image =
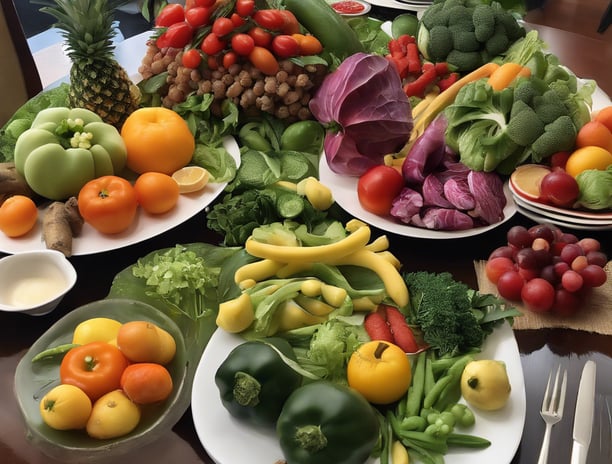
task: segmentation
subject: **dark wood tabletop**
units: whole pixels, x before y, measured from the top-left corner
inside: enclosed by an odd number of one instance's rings
[[[204,242],[219,244],[221,238],[206,229],[204,211],[179,226],[156,237],[128,247],[100,254],[71,257],[78,274],[77,283],[54,312],[38,317],[0,312],[0,462],[8,464],[51,464],[55,462],[29,443],[13,390],[14,373],[18,362],[31,345],[57,320],[79,306],[106,296],[115,275],[141,257],[157,249],[171,247],[178,243]],[[553,430],[549,463],[570,463],[573,415],[580,373],[585,362],[590,359],[596,361],[598,370],[596,392],[597,400],[593,435],[588,464],[612,463],[609,417],[603,414],[602,406],[612,403],[612,385],[609,380],[612,369],[612,337],[566,329],[514,330],[519,349],[525,379],[526,401],[526,419],[521,444],[511,464],[536,464],[545,425],[539,413],[548,373],[552,366],[560,364],[568,368],[569,378],[565,417]],[[491,250],[505,242],[507,229],[516,224],[531,226],[534,222],[518,214],[502,225],[479,236],[450,240],[433,240],[389,235],[392,251],[402,261],[404,270],[449,271],[458,279],[476,288],[473,260],[485,259]],[[612,75],[608,67],[612,57],[612,43],[602,37],[586,35],[534,23],[527,24],[537,29],[550,46],[550,50],[579,75],[594,78],[605,92],[612,95]],[[183,464],[213,462],[207,455],[196,434],[189,408],[173,429],[156,442],[113,461],[148,464],[175,462]],[[600,240],[608,256],[612,255],[611,232],[573,231],[580,236],[590,236]],[[373,237],[384,233],[373,229]]]

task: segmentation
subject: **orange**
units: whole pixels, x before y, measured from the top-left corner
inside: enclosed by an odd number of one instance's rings
[[[38,210],[33,200],[27,196],[21,195],[15,195],[5,200],[0,207],[0,230],[9,237],[20,237],[32,230],[38,219]]]
[[[596,146],[601,147],[609,151],[612,151],[612,132],[601,122],[593,120],[584,125],[578,132],[575,143],[577,148],[592,146]]]
[[[167,369],[159,364],[153,363],[135,363],[127,367],[123,372],[120,383],[122,388],[125,393],[134,403],[141,404],[149,404],[158,402],[167,399],[172,392],[173,386],[172,378]]]
[[[578,149],[573,152],[568,159],[565,168],[566,172],[576,178],[583,171],[592,169],[605,170],[608,166],[612,164],[612,152],[598,146],[587,146]]]
[[[612,106],[607,106],[598,111],[592,119],[603,124],[612,132]]]
[[[169,175],[157,172],[145,172],[138,177],[134,185],[138,203],[147,212],[153,214],[161,214],[169,211],[176,206],[179,198],[179,184]]]
[[[150,171],[164,173],[169,175],[188,164],[191,160],[195,147],[195,140],[185,120],[171,109],[160,107],[148,107],[139,109],[130,114],[121,129],[121,135],[124,140],[127,150],[127,168],[139,174]]]
[[[519,165],[511,175],[510,182],[517,192],[519,194],[525,198],[532,200],[537,200],[540,195],[540,185],[542,180],[551,170],[547,166],[534,164]]]

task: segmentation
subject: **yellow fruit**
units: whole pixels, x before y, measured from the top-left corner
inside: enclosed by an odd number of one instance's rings
[[[180,169],[172,174],[172,178],[179,184],[179,193],[189,193],[201,190],[206,186],[210,177],[209,172],[204,168],[197,166],[187,166]]]
[[[115,339],[119,330],[121,323],[113,319],[101,317],[86,320],[77,325],[74,331],[72,344],[84,345],[91,342],[97,341],[106,342],[110,342]]]
[[[461,381],[461,392],[466,401],[472,406],[479,409],[491,411],[501,409],[507,402],[510,396],[511,388],[505,364],[501,361],[495,360],[477,360],[467,364],[462,374]]]
[[[533,164],[524,165],[518,166],[511,175],[510,181],[517,192],[524,197],[531,200],[537,200],[540,195],[540,185],[542,180],[551,170],[546,166]]]
[[[612,164],[612,153],[606,149],[596,146],[588,146],[577,149],[573,152],[568,159],[565,168],[566,172],[576,178],[582,171],[593,169],[602,170],[606,170],[607,167]]]
[[[100,439],[109,439],[119,437],[128,434],[138,425],[141,415],[139,407],[128,398],[122,390],[115,390],[104,395],[94,403],[91,414],[87,422],[86,429],[89,436]]]
[[[45,423],[52,428],[58,430],[73,430],[85,428],[92,409],[92,404],[90,399],[84,391],[75,386],[67,384],[62,384],[55,387],[46,394],[41,400],[39,405],[42,418]]]

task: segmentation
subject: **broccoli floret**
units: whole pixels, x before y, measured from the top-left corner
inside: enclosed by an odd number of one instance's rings
[[[425,57],[435,62],[441,62],[445,61],[448,54],[453,48],[453,42],[450,30],[445,26],[435,26],[429,30],[429,37],[427,50],[427,54],[423,53]]]
[[[473,10],[469,9],[464,6],[454,6],[452,7],[446,6],[446,10],[448,11],[448,25],[451,26],[455,25],[458,26],[460,25],[464,27],[469,30],[473,30],[474,26],[472,18],[472,14]]]
[[[532,105],[539,118],[546,124],[552,123],[561,116],[568,114],[568,110],[555,91],[549,90],[542,95],[534,97]]]
[[[449,28],[452,35],[452,40],[454,49],[463,52],[469,52],[480,51],[481,45],[476,38],[474,32],[473,32],[458,28]]]
[[[476,39],[480,42],[486,42],[491,37],[492,37],[495,31],[495,17],[492,9],[487,5],[481,4],[475,7],[472,17]]]
[[[513,105],[509,122],[507,128],[507,133],[511,140],[521,146],[526,147],[532,144],[541,136],[545,129],[545,125],[531,107],[519,99]]]
[[[577,131],[572,120],[568,115],[561,116],[551,123],[546,125],[544,132],[531,146],[533,152],[532,157],[535,162],[539,162],[557,152],[562,151],[570,150],[574,147]]]
[[[467,52],[462,52],[458,50],[451,50],[446,57],[446,61],[456,67],[457,71],[464,72],[468,72],[475,69],[479,67],[483,64],[482,57],[481,53],[477,51]]]
[[[439,354],[456,354],[480,346],[485,336],[484,332],[478,320],[472,311],[472,302],[470,296],[470,290],[465,284],[455,281],[449,272],[435,274],[424,272],[407,273],[404,277],[410,293],[410,315],[412,322],[418,325],[423,332],[424,340]]]
[[[520,38],[525,36],[526,32],[524,28],[519,24],[513,14],[504,9],[498,2],[492,2],[491,7],[495,20],[496,25],[502,25],[504,28],[510,41],[513,42]]]
[[[515,101],[519,100],[529,105],[531,105],[535,97],[541,95],[548,88],[544,82],[539,79],[535,78],[533,76],[528,79],[522,79],[518,81],[515,87],[514,92],[514,97]]]
[[[494,33],[485,43],[485,49],[491,56],[495,56],[500,54],[504,52],[510,46],[510,41],[505,29],[502,25],[496,24]]]
[[[435,26],[440,25],[444,26],[448,25],[448,10],[445,10],[444,1],[439,3],[434,3],[426,10],[421,19],[422,24],[428,29],[430,29]]]

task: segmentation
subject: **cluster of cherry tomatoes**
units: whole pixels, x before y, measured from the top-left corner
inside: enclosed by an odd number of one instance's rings
[[[507,244],[495,249],[490,255],[485,268],[488,279],[496,285],[500,296],[511,301],[521,301],[531,310],[537,312],[551,311],[561,316],[570,316],[579,310],[588,291],[605,283],[608,277],[604,268],[607,262],[607,255],[602,251],[600,242],[593,238],[584,238],[580,239],[573,234],[564,232],[556,227],[544,224],[539,224],[528,229],[522,226],[513,226],[507,233]]]
[[[184,7],[179,4],[168,4],[158,15],[155,22],[156,27],[162,31],[156,41],[157,48],[186,48],[182,60],[184,67],[197,68],[205,58],[208,66],[212,69],[222,66],[227,69],[232,65],[246,59],[265,74],[272,75],[278,71],[278,60],[299,56],[317,55],[323,48],[321,42],[315,36],[302,34],[300,25],[295,16],[289,10],[273,9],[257,9],[254,0],[236,0],[232,11],[225,11],[222,7],[218,7],[215,0],[190,0]]]

